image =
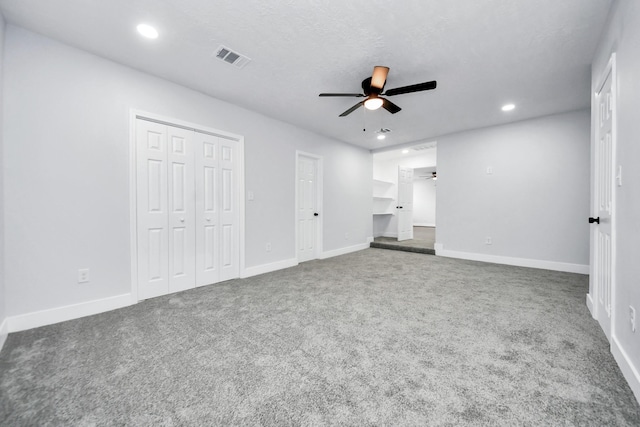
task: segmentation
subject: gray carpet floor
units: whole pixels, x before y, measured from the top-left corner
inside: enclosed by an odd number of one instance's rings
[[[588,278],[582,275],[489,264],[377,249],[369,249],[340,257],[304,263],[296,267],[243,280],[232,281],[154,299],[127,308],[9,335],[0,356],[0,426],[76,426],[129,425],[133,426],[232,425],[392,425],[583,426],[640,425],[640,408],[609,352],[607,341],[585,306]]]
[[[427,254],[435,255],[435,227],[413,226],[413,239],[398,241],[397,238],[386,237],[382,236],[376,237],[370,246],[374,248],[388,249]]]

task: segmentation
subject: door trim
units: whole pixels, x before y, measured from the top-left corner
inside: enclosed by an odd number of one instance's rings
[[[139,302],[138,292],[137,235],[137,189],[136,180],[137,166],[136,133],[136,120],[139,119],[154,122],[210,135],[230,140],[237,141],[238,173],[237,178],[238,182],[239,234],[239,277],[243,277],[245,269],[245,206],[244,137],[239,135],[178,119],[135,109],[130,109],[129,118],[129,204],[130,208],[129,217],[131,276],[131,304]]]
[[[595,106],[607,79],[611,75],[612,111],[612,157],[611,162],[612,174],[616,174],[617,134],[617,80],[616,53],[613,52],[604,70],[597,81],[596,91],[593,96]],[[615,176],[612,176],[611,201],[612,205],[611,214],[611,289],[610,302],[611,306],[609,335],[612,343],[615,338],[614,320],[615,316],[616,263],[617,257],[616,244],[616,226],[617,188]],[[587,303],[593,318],[599,321],[600,314],[597,299],[598,291],[594,276],[595,263],[594,256],[597,243],[596,235],[597,231],[596,227],[590,227],[590,253],[589,274],[590,288],[587,297]],[[596,176],[594,176],[595,166],[596,144],[599,139],[599,108],[595,108],[594,132],[591,147],[591,183],[590,194],[591,198],[590,213],[597,215],[598,210],[596,194]]]
[[[316,244],[314,252],[314,259],[319,259],[323,251],[323,224],[324,220],[323,201],[323,157],[318,155],[298,150],[296,150],[295,159],[295,193],[294,208],[295,212],[294,217],[295,243],[295,259],[299,261],[299,252],[298,213],[298,185],[299,177],[298,168],[299,158],[302,156],[317,160],[316,191],[316,204],[319,214],[316,230]]]

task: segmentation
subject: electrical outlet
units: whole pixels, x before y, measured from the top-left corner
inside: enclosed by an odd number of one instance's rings
[[[629,319],[630,325],[632,332],[635,332],[636,330],[636,316],[635,309],[633,306],[629,306]]]
[[[486,237],[485,242],[486,245],[492,245],[492,238],[490,237]]]
[[[270,242],[269,241],[266,245],[266,250],[267,252],[271,252],[272,248],[272,246]]]
[[[78,272],[78,283],[88,283],[89,281],[89,269],[79,269]]]
[[[486,170],[486,174],[490,174],[489,175],[493,174],[493,170],[492,166],[488,166]]]

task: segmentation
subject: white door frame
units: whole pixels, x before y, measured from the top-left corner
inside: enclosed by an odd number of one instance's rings
[[[612,110],[612,157],[611,162],[612,174],[616,174],[617,130],[617,86],[616,53],[614,52],[597,82],[596,91],[594,95],[595,105],[609,75],[611,76]],[[616,179],[612,176],[611,201],[612,205],[611,214],[611,294],[610,329],[609,334],[612,341],[614,337],[615,302],[616,276],[616,219]],[[598,294],[597,283],[594,279],[595,267],[594,256],[597,243],[596,235],[597,227],[590,226],[590,291],[587,295],[587,305],[594,319],[598,320],[600,316],[597,298]],[[599,209],[596,194],[596,178],[593,174],[595,167],[596,144],[599,139],[599,108],[596,108],[595,115],[594,133],[591,148],[591,213],[596,215]]]
[[[299,239],[298,224],[299,220],[298,216],[298,201],[299,173],[298,168],[299,158],[302,156],[315,159],[317,162],[316,189],[316,204],[319,215],[316,230],[316,242],[314,259],[318,259],[322,253],[323,249],[323,242],[322,238],[323,234],[323,218],[324,214],[322,202],[323,202],[323,158],[318,155],[298,150],[296,150],[295,165],[295,198],[294,205],[295,213],[294,217],[295,239],[295,246],[296,260],[298,259],[299,247]]]
[[[140,110],[130,109],[129,158],[129,193],[130,215],[130,246],[131,274],[131,304],[139,303],[138,292],[137,231],[137,188],[136,183],[137,161],[136,138],[136,120],[140,119],[207,134],[222,138],[236,141],[238,145],[238,176],[237,174],[239,201],[239,264],[240,268],[239,277],[244,277],[245,267],[245,215],[244,148],[244,137],[242,136],[186,121]]]

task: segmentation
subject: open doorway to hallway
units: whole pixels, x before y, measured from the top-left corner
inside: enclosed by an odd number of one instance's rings
[[[374,200],[373,223],[374,241],[370,246],[375,247],[425,253],[435,254],[436,226],[436,188],[437,184],[436,153],[436,142],[428,142],[383,152],[374,152],[373,157],[373,196]]]

